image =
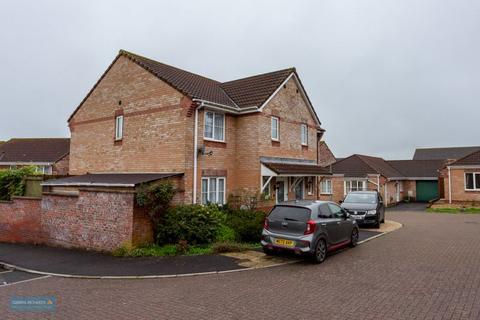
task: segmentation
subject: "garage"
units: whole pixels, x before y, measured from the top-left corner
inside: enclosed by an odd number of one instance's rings
[[[416,181],[416,200],[419,201],[423,202],[427,202],[431,200],[436,199],[439,197],[438,188],[438,181]]]

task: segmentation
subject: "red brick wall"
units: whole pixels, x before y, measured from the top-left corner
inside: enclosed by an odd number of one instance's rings
[[[79,196],[73,196],[46,194],[40,199],[15,198],[10,202],[0,202],[0,241],[9,242],[34,243],[42,243],[55,246],[103,251],[111,251],[125,244],[144,244],[153,242],[153,234],[150,221],[144,211],[134,207],[134,192],[105,192],[80,190]]]
[[[451,198],[452,202],[480,202],[480,191],[465,191],[465,172],[480,172],[480,168],[476,169],[457,169],[452,167],[450,171],[451,177]],[[444,186],[445,198],[447,202],[449,199],[449,186],[448,169],[443,169],[441,174],[444,178]]]
[[[123,244],[131,243],[133,228],[133,219],[134,193],[93,192],[81,190],[79,196],[45,195],[42,200],[42,227],[45,233],[47,243],[64,247],[72,247],[104,251],[111,251]]]
[[[41,231],[40,199],[14,197],[11,201],[0,201],[0,241],[4,242],[23,243],[43,243],[43,239]]]
[[[319,165],[324,166],[328,166],[336,162],[336,159],[334,155],[328,146],[325,141],[319,141],[318,152],[318,161]]]

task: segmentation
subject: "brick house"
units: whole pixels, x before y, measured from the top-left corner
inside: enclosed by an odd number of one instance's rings
[[[443,185],[444,187],[444,201],[450,203],[476,203],[480,202],[480,150],[474,152],[447,165],[442,171],[442,177],[444,181]]]
[[[5,169],[26,166],[35,166],[38,173],[49,175],[67,175],[69,170],[69,159],[70,139],[66,138],[14,138],[0,145],[0,169]]]
[[[421,185],[425,182],[434,181],[438,180],[438,171],[443,164],[443,160],[399,160],[387,161],[382,158],[356,154],[349,157],[341,159],[331,165],[332,177],[324,177],[320,182],[320,198],[324,200],[329,200],[338,201],[343,199],[348,192],[366,190],[378,190],[384,199],[386,205],[393,205],[405,199],[426,201],[436,198],[437,194],[428,199],[421,199],[418,194],[417,185]]]
[[[174,173],[183,175],[184,203],[226,202],[230,196],[234,199],[246,194],[252,199],[262,199],[262,205],[269,206],[278,201],[307,198],[316,199],[318,191],[317,177],[330,174],[319,165],[319,147],[324,130],[295,69],[287,69],[226,82],[219,82],[122,50],[68,120],[71,133],[70,165],[69,174],[82,175],[89,173]]]

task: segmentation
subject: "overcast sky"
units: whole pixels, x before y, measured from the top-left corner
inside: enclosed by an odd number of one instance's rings
[[[64,1],[1,1],[0,23],[0,141],[15,137],[60,137],[69,136],[66,120],[117,54],[119,49],[125,49],[217,80],[223,81],[295,66],[326,130],[325,139],[337,157],[341,157],[356,153],[382,156],[388,159],[411,158],[415,147],[480,145],[480,0],[418,0],[244,1]]]

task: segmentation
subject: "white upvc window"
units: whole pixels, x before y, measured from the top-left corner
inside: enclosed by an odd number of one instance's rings
[[[221,113],[218,113],[210,111],[205,111],[204,132],[204,138],[210,140],[220,141],[224,142],[225,130],[225,115]]]
[[[480,190],[480,173],[465,173],[465,190],[469,191],[473,191],[473,190],[477,191]]]
[[[52,173],[52,167],[48,165],[39,165],[35,167],[35,172],[41,174],[47,175],[51,175]]]
[[[362,191],[366,190],[366,181],[364,180],[347,180],[349,181],[345,181],[345,194],[348,194],[349,192],[356,191]]]
[[[225,195],[226,177],[203,177],[202,180],[202,204],[214,203],[221,204],[225,204]]]
[[[331,179],[322,179],[320,185],[320,192],[321,194],[325,194],[329,195],[332,194],[332,183]]]
[[[307,146],[308,144],[308,126],[305,124],[301,124],[301,133],[300,131],[301,139],[301,143],[302,145]]]
[[[123,138],[123,127],[124,119],[123,115],[122,115],[115,117],[115,140],[122,140]]]
[[[277,117],[271,117],[271,139],[277,141],[279,140],[279,118]]]

